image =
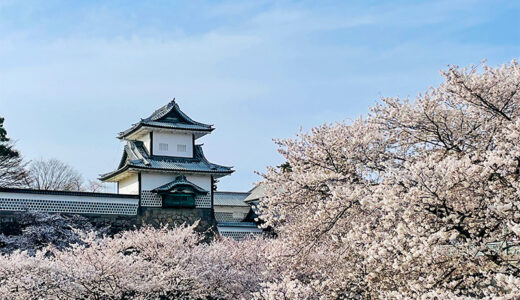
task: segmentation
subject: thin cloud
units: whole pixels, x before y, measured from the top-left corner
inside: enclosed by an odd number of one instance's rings
[[[117,165],[120,155],[120,145],[114,137],[116,133],[174,97],[178,98],[183,109],[196,120],[215,124],[217,131],[202,140],[209,158],[217,163],[236,166],[237,173],[221,181],[221,189],[247,190],[256,179],[253,170],[261,171],[267,166],[281,162],[270,139],[293,136],[300,126],[307,128],[323,123],[358,117],[380,96],[413,95],[440,80],[437,71],[449,63],[464,65],[490,57],[490,64],[505,62],[519,55],[519,42],[504,45],[492,43],[473,32],[477,25],[495,26],[494,30],[503,31],[518,24],[517,19],[506,25],[496,21],[501,12],[488,13],[489,7],[480,2],[453,3],[401,2],[374,6],[359,2],[329,2],[322,4],[307,2],[266,2],[236,5],[231,2],[216,5],[210,2],[172,6],[167,2],[158,2],[157,6],[135,3],[120,8],[116,3],[74,5],[56,1],[45,8],[46,3],[0,4],[0,115],[5,116],[10,136],[19,141],[17,146],[26,157],[61,157],[81,171],[86,178],[93,178]],[[28,5],[29,11],[20,11]]]

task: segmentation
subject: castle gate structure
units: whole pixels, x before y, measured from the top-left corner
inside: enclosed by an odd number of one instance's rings
[[[174,225],[189,224],[199,221],[198,231],[216,230],[222,235],[240,239],[250,234],[258,234],[263,231],[247,218],[251,212],[251,207],[244,201],[250,193],[226,192],[216,191],[215,182],[218,178],[229,175],[234,171],[231,167],[220,165],[207,161],[201,144],[197,144],[197,140],[213,131],[213,126],[195,121],[182,112],[174,98],[173,100],[119,134],[118,138],[125,143],[120,163],[114,171],[101,175],[100,180],[107,182],[116,182],[118,194],[27,190],[21,189],[0,189],[0,222],[13,217],[17,212],[27,210],[67,213],[76,213],[87,216],[98,223],[104,223],[124,229],[145,224],[155,225],[168,224]]]

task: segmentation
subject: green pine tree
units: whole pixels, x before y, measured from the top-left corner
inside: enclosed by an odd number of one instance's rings
[[[7,136],[7,132],[3,125],[4,121],[4,118],[0,117],[0,159],[9,158],[16,158],[20,156],[18,151],[14,150],[12,144],[9,144],[10,140]]]
[[[13,145],[7,136],[7,132],[3,125],[4,121],[4,118],[0,117],[0,187],[27,187],[28,179],[27,173],[25,169],[26,165],[23,160],[19,152],[13,148]]]

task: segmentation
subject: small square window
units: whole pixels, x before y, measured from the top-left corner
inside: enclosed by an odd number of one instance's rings
[[[162,151],[168,151],[168,144],[163,143],[159,143],[159,150]]]
[[[177,147],[177,151],[180,152],[186,152],[186,147],[187,149],[186,145],[184,145],[178,144]]]

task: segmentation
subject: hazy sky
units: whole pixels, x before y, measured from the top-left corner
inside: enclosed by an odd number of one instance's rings
[[[254,1],[228,2],[206,1],[6,1],[0,0],[0,115],[5,117],[8,133],[26,159],[57,158],[69,163],[89,179],[115,169],[121,156],[122,145],[114,136],[175,97],[183,110],[195,120],[216,125],[216,131],[200,140],[210,161],[235,167],[236,173],[221,180],[218,189],[245,191],[259,178],[253,173],[282,162],[271,139],[293,137],[302,127],[304,131],[323,123],[352,119],[366,113],[369,106],[383,96],[411,97],[440,82],[439,70],[449,64],[468,65],[486,59],[494,66],[520,57],[520,1]]]

